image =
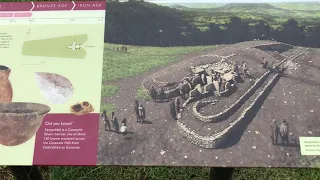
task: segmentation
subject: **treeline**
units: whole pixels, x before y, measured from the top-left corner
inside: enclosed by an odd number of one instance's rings
[[[256,39],[263,40],[274,40],[294,45],[314,47],[320,47],[320,24],[310,27],[301,27],[296,20],[291,19],[281,25],[281,28],[276,29],[272,29],[267,22],[260,20],[256,25],[251,26],[246,22],[237,17],[231,17],[230,22],[222,26],[217,24],[210,24],[208,30],[202,31],[195,27],[185,20],[188,15],[185,11],[180,11],[150,3],[133,1],[124,3],[112,2],[107,3],[105,41],[111,43],[146,46],[180,46],[199,45],[222,44],[234,43]]]

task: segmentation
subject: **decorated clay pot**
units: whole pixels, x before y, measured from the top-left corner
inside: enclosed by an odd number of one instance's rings
[[[12,90],[12,86],[9,80],[9,76],[11,71],[8,67],[0,65],[0,103],[3,103],[12,102],[12,98],[13,94]]]
[[[22,144],[26,142],[34,136],[39,129],[46,114],[50,111],[50,107],[46,105],[33,103],[13,102],[15,103],[0,103],[0,144],[6,146],[14,146]]]

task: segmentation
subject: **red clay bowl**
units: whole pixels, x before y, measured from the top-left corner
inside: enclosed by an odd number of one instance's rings
[[[34,136],[40,127],[44,117],[47,113],[51,110],[49,106],[41,104],[31,103],[17,102],[12,103],[0,103],[0,144],[7,146],[14,146],[22,144],[26,142]]]

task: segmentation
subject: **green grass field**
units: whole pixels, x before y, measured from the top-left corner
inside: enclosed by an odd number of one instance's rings
[[[105,44],[104,58],[103,69],[104,67],[103,76],[103,81],[114,81],[125,78],[128,78],[148,71],[155,67],[179,60],[181,55],[208,49],[208,48],[212,48],[215,46],[194,46],[172,47],[152,47],[132,46],[128,46],[128,52],[119,52],[115,49],[121,45],[107,44],[109,43]]]
[[[173,62],[180,60],[181,55],[199,51],[204,50],[215,47],[216,46],[201,46],[167,47],[148,47],[132,46],[128,46],[128,52],[118,52],[116,49],[122,45],[118,45],[106,43],[104,52],[103,73],[103,82],[101,96],[106,97],[112,96],[116,94],[120,88],[116,85],[113,85],[115,81],[125,78],[129,78],[134,76],[148,71],[155,67],[161,66]],[[144,90],[140,88],[137,95],[139,99],[149,100],[151,99],[148,95]],[[106,109],[108,113],[113,111],[115,107],[113,104],[102,104],[101,111]]]
[[[120,45],[109,44],[105,44],[104,58],[103,69],[103,78],[102,97],[114,96],[120,88],[113,84],[115,83],[110,83],[124,78],[128,78],[151,70],[152,68],[168,64],[168,63],[178,61],[181,55],[208,49],[208,48],[212,48],[215,46],[204,46],[170,47],[148,47],[132,46],[128,46],[128,52],[120,52],[116,51],[117,47],[120,47]]]
[[[208,180],[209,176],[209,168],[176,167],[126,167],[104,166],[99,166],[97,167],[41,167],[40,169],[46,180],[88,180],[86,179],[95,180]],[[318,169],[274,168],[236,168],[234,174],[233,179],[236,180],[317,180],[320,176],[320,172]],[[13,180],[14,178],[5,167],[0,167],[0,180]]]

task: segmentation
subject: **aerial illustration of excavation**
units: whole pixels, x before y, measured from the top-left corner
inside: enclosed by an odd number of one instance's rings
[[[320,56],[319,45],[312,40],[320,36],[314,31],[299,31],[306,26],[300,24],[300,19],[291,14],[296,19],[289,19],[282,23],[264,20],[249,20],[256,25],[251,24],[240,14],[233,18],[235,8],[241,9],[248,7],[259,10],[264,9],[282,11],[280,7],[267,4],[229,4],[211,9],[207,11],[203,8],[163,5],[156,5],[145,2],[111,2],[108,7],[115,5],[115,9],[109,8],[108,17],[115,16],[117,8],[125,10],[132,6],[161,9],[164,15],[168,15],[167,11],[185,13],[181,19],[170,20],[183,28],[173,28],[169,22],[156,18],[145,23],[162,22],[162,28],[150,30],[153,36],[145,33],[144,29],[119,36],[106,34],[105,57],[103,71],[101,113],[97,164],[118,165],[156,165],[179,166],[217,166],[250,167],[317,167],[320,161],[317,156],[301,156],[300,137],[320,137],[319,109],[320,101]],[[217,20],[209,19],[213,14],[230,13],[230,21]],[[107,25],[107,32],[119,32]],[[185,24],[184,18],[189,18],[195,16]],[[308,22],[315,27],[319,26],[313,22]],[[137,28],[129,23],[126,27]],[[274,23],[282,27],[282,29],[275,27]],[[119,22],[112,19],[113,23]],[[283,10],[284,13],[291,10]]]

